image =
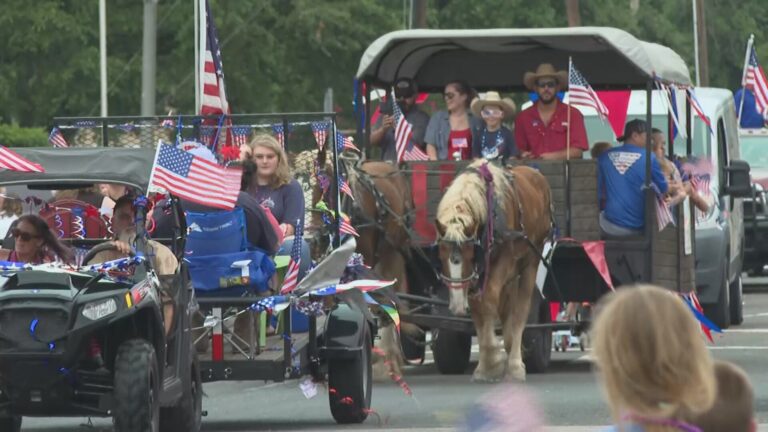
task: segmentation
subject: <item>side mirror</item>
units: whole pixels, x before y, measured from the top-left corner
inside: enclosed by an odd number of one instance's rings
[[[752,197],[752,187],[750,177],[750,166],[746,161],[738,160],[732,160],[730,165],[725,168],[728,179],[727,185],[725,188],[724,193],[732,197],[737,198]]]

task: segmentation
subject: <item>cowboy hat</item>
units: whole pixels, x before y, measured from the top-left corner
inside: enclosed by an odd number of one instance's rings
[[[556,71],[553,65],[548,63],[543,63],[538,66],[535,72],[527,72],[524,74],[523,81],[524,85],[530,90],[535,90],[537,79],[544,77],[551,77],[556,79],[558,83],[558,89],[562,90],[567,87],[568,75],[565,70]]]
[[[516,105],[510,98],[502,98],[498,92],[494,91],[487,91],[482,98],[477,97],[473,99],[470,107],[473,114],[479,117],[481,116],[481,112],[486,106],[491,105],[500,107],[504,113],[504,117],[508,118],[514,115],[516,111]]]

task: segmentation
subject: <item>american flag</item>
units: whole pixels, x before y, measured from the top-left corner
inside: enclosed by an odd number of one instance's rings
[[[247,144],[249,138],[252,130],[251,126],[232,126],[231,131],[234,145],[238,147],[242,146]]]
[[[203,88],[200,112],[203,115],[213,115],[230,114],[230,110],[226,96],[223,69],[220,48],[215,25],[210,9],[209,2],[206,0],[205,4],[206,24],[206,43],[202,54],[205,60],[204,65],[204,69],[201,75]]]
[[[14,152],[4,146],[0,146],[0,168],[13,171],[26,172],[46,172],[41,165],[34,163]]]
[[[569,69],[569,79],[568,98],[570,105],[579,105],[594,108],[604,120],[609,116],[609,110],[603,103],[584,77],[575,67],[571,62]]]
[[[347,195],[354,200],[354,196],[352,191],[348,183],[340,176],[338,178],[339,190],[343,193]]]
[[[280,295],[281,296],[272,296],[263,298],[258,301],[250,306],[251,310],[259,312],[268,311],[272,311],[273,313],[277,313],[286,308],[290,305],[290,299],[284,296]]]
[[[336,139],[337,147],[337,151],[341,152],[345,150],[350,150],[360,152],[360,150],[355,146],[351,137],[346,136],[339,132]]]
[[[656,207],[656,214],[659,231],[661,231],[670,223],[674,225],[674,218],[668,205],[664,199],[664,195],[660,191],[656,184],[651,184],[651,188],[655,191],[657,200]]]
[[[407,161],[428,161],[429,159],[428,155],[417,146],[411,142],[410,148],[406,150],[403,160]]]
[[[686,96],[691,106],[696,114],[707,126],[710,132],[710,133],[714,133],[711,123],[709,119],[704,112],[704,111],[695,95],[693,88],[686,88]]]
[[[407,150],[411,144],[412,133],[412,126],[406,119],[395,99],[394,92],[390,92],[390,97],[392,102],[394,121],[395,119],[395,129],[394,133],[397,158],[398,163],[402,162],[405,156]]]
[[[355,228],[352,226],[350,217],[341,211],[340,215],[339,226],[339,230],[341,234],[345,234],[353,236],[358,237],[359,235]]]
[[[303,225],[300,220],[297,220],[295,233],[292,247],[290,255],[290,260],[280,292],[282,294],[289,293],[295,289],[298,284],[298,277],[301,260],[301,252],[303,232]]]
[[[213,141],[213,137],[215,133],[215,127],[207,125],[201,125],[199,131],[200,138],[200,142],[204,145],[208,147],[212,145]]]
[[[311,125],[312,132],[316,140],[319,149],[322,150],[324,147],[325,142],[327,138],[329,126],[328,122],[313,122]]]
[[[69,146],[64,137],[61,131],[58,127],[53,127],[49,136],[48,141],[54,148],[65,148],[69,147]]]
[[[184,199],[203,205],[230,210],[234,207],[238,197],[242,172],[238,169],[229,169],[166,144],[159,144],[151,174],[150,187],[164,189]]]
[[[285,146],[285,132],[283,124],[275,124],[273,125],[272,126],[273,132],[277,140],[283,149]]]
[[[758,111],[764,115],[768,114],[768,80],[763,69],[759,64],[754,46],[752,46],[747,67],[747,69],[743,86],[751,90],[755,96],[755,100]]]

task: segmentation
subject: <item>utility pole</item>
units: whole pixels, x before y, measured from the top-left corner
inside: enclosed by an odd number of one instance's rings
[[[411,15],[412,17],[411,28],[422,29],[427,27],[427,0],[412,0],[412,11]]]
[[[141,116],[155,116],[156,83],[156,56],[157,34],[157,4],[159,0],[144,0],[144,10],[142,72],[141,111]]]
[[[106,0],[99,0],[99,24],[100,68],[100,82],[101,104],[101,116],[105,118],[108,114],[108,96],[107,73],[107,54],[106,35],[107,31],[106,24]]]
[[[708,63],[708,54],[707,31],[705,16],[705,6],[703,0],[693,0],[695,4],[697,29],[696,29],[699,48],[698,63],[698,77],[700,77],[700,81],[696,85],[705,87],[709,86]]]
[[[581,26],[581,20],[580,13],[579,0],[565,0],[565,5],[567,14],[568,24],[569,27],[576,27]]]

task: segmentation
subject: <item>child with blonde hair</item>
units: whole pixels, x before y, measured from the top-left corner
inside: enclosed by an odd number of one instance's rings
[[[714,404],[716,389],[712,360],[701,335],[699,325],[690,311],[676,294],[661,288],[649,285],[637,285],[622,288],[607,297],[599,304],[593,330],[593,351],[598,374],[616,425],[607,430],[635,432],[700,431],[698,427],[689,423],[693,416],[707,410]]]

